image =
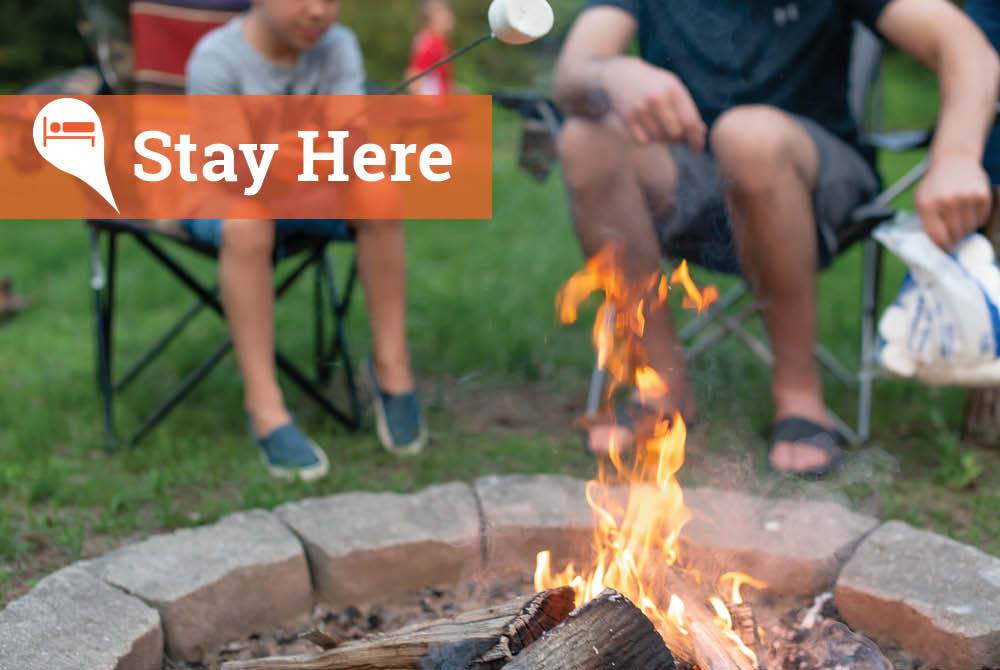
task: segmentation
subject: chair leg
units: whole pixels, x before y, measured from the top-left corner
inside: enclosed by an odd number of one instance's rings
[[[861,441],[866,441],[870,438],[874,388],[874,384],[877,373],[876,347],[876,323],[879,304],[883,251],[880,245],[874,239],[867,239],[864,244],[861,327],[861,356],[859,376],[858,411],[858,436]]]
[[[351,303],[357,279],[357,256],[353,254],[342,298],[338,298],[334,292],[330,293],[335,307],[335,336],[336,340],[335,351],[339,351],[344,369],[345,381],[348,390],[353,428],[357,429],[361,427],[362,413],[360,394],[357,384],[345,328],[345,322]],[[330,278],[334,277],[332,267],[328,265]],[[328,262],[328,257],[323,259]]]
[[[107,255],[106,264],[101,260],[101,233],[91,227],[90,232],[91,287],[94,303],[96,358],[96,382],[101,398],[106,447],[113,448],[118,441],[114,418],[113,354],[113,320],[117,235],[113,232],[108,232]]]
[[[323,257],[316,265],[314,277],[314,341],[315,371],[316,377],[320,384],[325,385],[329,384],[332,372],[326,345],[325,322],[326,293],[325,289],[328,264],[325,252]]]
[[[348,394],[349,412],[348,428],[355,429],[360,428],[362,415],[360,395],[356,380],[345,327],[345,323],[357,277],[356,257],[352,258],[343,294],[338,290],[335,271],[328,252],[324,252],[317,263],[317,301],[321,295],[325,299],[324,304],[317,303],[317,319],[323,319],[322,312],[330,309],[332,320],[332,329],[328,341],[325,327],[316,330],[316,337],[322,340],[317,342],[316,349],[319,359],[317,365],[323,372],[318,377],[322,383],[328,384],[335,364],[340,363],[344,373],[344,383]]]

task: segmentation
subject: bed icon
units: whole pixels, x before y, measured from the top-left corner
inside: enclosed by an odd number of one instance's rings
[[[49,123],[47,119],[43,117],[43,146],[47,147],[50,140],[89,140],[92,147],[96,147],[96,126],[95,122],[71,121],[56,121]]]

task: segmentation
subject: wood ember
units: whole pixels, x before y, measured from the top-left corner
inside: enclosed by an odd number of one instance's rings
[[[808,628],[801,625],[807,609],[796,609],[780,618],[770,618],[764,623],[768,636],[764,650],[766,663],[770,670],[840,670],[847,667],[853,670],[892,670],[894,666],[871,640],[850,630],[846,625],[830,617],[836,613],[830,604],[815,619],[815,624]],[[918,667],[914,665],[899,665],[895,667]]]

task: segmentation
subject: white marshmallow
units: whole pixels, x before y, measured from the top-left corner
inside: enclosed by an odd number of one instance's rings
[[[979,265],[966,269],[969,273],[986,292],[992,302],[997,305],[1000,305],[1000,271],[994,263],[989,265]]]
[[[884,369],[893,375],[905,378],[912,378],[916,372],[917,367],[915,362],[904,348],[892,344],[888,344],[879,352],[879,361]]]
[[[554,13],[547,0],[493,0],[488,11],[489,23],[494,36],[501,41],[513,45],[525,44],[538,40],[550,32],[554,24]]]
[[[971,270],[976,267],[987,266],[992,264],[995,260],[994,253],[991,243],[982,235],[978,234],[974,234],[968,236],[958,243],[955,250],[956,254],[959,261],[966,269]]]
[[[883,339],[888,342],[905,346],[906,341],[909,334],[909,328],[912,317],[903,307],[896,305],[891,305],[884,313],[879,323],[879,332]]]

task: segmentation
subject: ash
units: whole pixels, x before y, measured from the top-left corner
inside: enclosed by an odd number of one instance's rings
[[[331,609],[321,605],[314,609],[311,619],[287,630],[262,632],[241,640],[231,641],[210,651],[202,664],[191,664],[167,659],[163,670],[219,670],[224,662],[276,656],[317,653],[320,648],[298,636],[317,629],[329,634],[340,642],[361,639],[374,634],[392,631],[407,625],[452,617],[462,612],[480,609],[503,603],[521,596],[530,597],[534,590],[530,582],[521,579],[493,584],[471,583],[459,587],[441,588],[430,588],[398,598],[389,604]]]

